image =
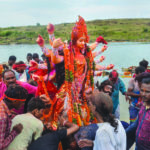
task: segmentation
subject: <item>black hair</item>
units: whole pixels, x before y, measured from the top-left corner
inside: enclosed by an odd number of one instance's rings
[[[142,83],[149,84],[150,84],[150,77],[148,78],[144,78],[142,79]]]
[[[113,87],[113,82],[109,80],[107,80],[103,81],[99,86],[99,82],[96,83],[96,85],[99,91],[103,91],[105,86],[108,85],[112,86],[112,91],[113,93],[114,85]]]
[[[9,69],[5,70],[4,70],[2,74],[2,77],[4,80],[4,76],[6,72],[12,72],[15,76],[15,72],[13,70]]]
[[[27,57],[30,56],[32,57],[32,54],[31,53],[27,53]]]
[[[146,78],[150,78],[150,73],[146,72],[144,72],[142,73],[137,76],[136,75],[135,81],[142,82],[142,80]]]
[[[15,63],[16,65],[25,64],[23,61],[20,61]]]
[[[47,66],[48,70],[48,75],[47,80],[48,82],[50,71],[51,73],[51,67],[50,62],[48,57],[46,57]]]
[[[135,72],[137,74],[144,72],[145,72],[145,68],[142,66],[138,66],[140,67],[136,67]]]
[[[27,111],[30,112],[31,112],[35,109],[41,110],[39,109],[45,109],[45,104],[40,97],[35,97],[37,98],[33,97],[29,102],[27,107]]]
[[[19,99],[26,99],[28,95],[28,93],[26,89],[17,84],[13,85],[10,85],[5,92],[5,95],[11,98],[13,98],[16,99],[14,98]],[[10,100],[6,98],[4,99],[10,102]]]
[[[32,59],[39,58],[39,55],[37,53],[33,53],[32,57],[34,58]]]
[[[143,66],[146,70],[147,68],[147,67],[149,63],[149,62],[144,59],[143,60],[139,62],[139,66]]]
[[[13,55],[9,57],[9,61],[16,61],[16,56]]]

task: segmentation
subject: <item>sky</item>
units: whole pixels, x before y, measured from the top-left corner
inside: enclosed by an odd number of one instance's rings
[[[61,23],[65,23],[74,22],[76,21],[78,17],[76,16],[80,15],[87,21],[91,20],[102,19],[106,19],[129,18],[150,18],[150,0],[0,0],[0,27],[21,26],[31,25],[35,25],[38,23],[42,24],[40,25],[45,25],[49,23],[57,24]]]

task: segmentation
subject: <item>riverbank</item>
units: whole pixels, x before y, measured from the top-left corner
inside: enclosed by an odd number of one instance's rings
[[[150,35],[150,19],[112,19],[110,20],[100,20],[88,21],[87,24],[88,32],[90,36],[90,42],[92,42],[100,35],[102,35],[109,42],[150,42],[149,33]],[[39,34],[43,36],[45,40],[46,43],[48,43],[48,37],[46,27],[46,25],[40,25],[39,23],[35,26],[30,26],[16,27],[0,28],[0,45],[13,44],[34,44],[36,43],[36,39]],[[61,24],[55,25],[55,34],[56,38],[60,37],[64,40],[69,40],[70,38],[72,28],[74,25],[74,23],[65,23]]]

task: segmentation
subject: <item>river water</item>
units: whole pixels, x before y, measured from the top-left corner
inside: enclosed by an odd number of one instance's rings
[[[102,55],[106,57],[106,58],[103,63],[100,64],[103,65],[113,64],[115,65],[115,69],[121,74],[122,74],[121,68],[124,67],[134,66],[136,65],[137,66],[140,60],[145,59],[150,62],[150,43],[124,42],[117,42],[115,43],[110,43],[108,44],[108,48]],[[8,58],[10,55],[14,55],[17,57],[17,61],[24,60],[22,61],[26,61],[26,57],[27,53],[37,53],[40,55],[42,54],[41,50],[38,45],[33,45],[24,44],[20,45],[0,45],[0,54],[2,55],[0,58],[0,63],[5,62],[7,62]],[[128,104],[125,100],[124,95],[123,97],[120,93],[120,106],[121,116],[121,120],[129,121]],[[129,80],[130,79],[124,78],[122,78],[126,86],[126,88]],[[99,50],[100,49],[100,45],[99,47],[95,50]],[[101,80],[101,78],[98,79]],[[99,58],[98,56],[97,59]]]

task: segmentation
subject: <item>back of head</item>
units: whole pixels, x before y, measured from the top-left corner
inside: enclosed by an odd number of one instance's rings
[[[146,70],[148,65],[148,60],[147,62],[144,58],[143,60],[139,62],[139,66],[141,66],[145,68]]]
[[[17,99],[26,99],[28,95],[28,94],[27,90],[19,85],[15,84],[16,85],[10,85],[5,92],[5,95],[10,98]]]
[[[136,67],[135,72],[137,75],[141,73],[145,72],[145,68],[142,66],[138,66],[140,67]]]
[[[150,84],[150,76],[146,78],[144,78],[142,79],[142,83],[146,84]]]
[[[96,110],[100,115],[105,116],[106,116],[112,113],[113,107],[112,99],[109,97],[111,96],[109,96],[103,92],[94,92],[91,96],[91,100],[94,105],[96,106]]]
[[[27,111],[30,112],[31,112],[36,109],[40,110],[41,109],[45,109],[45,104],[42,100],[41,98],[37,97],[35,98],[34,96],[29,102],[27,107]]]
[[[112,100],[110,96],[102,92],[95,92],[91,95],[90,99],[93,104],[94,106],[95,104],[96,110],[96,111],[102,118],[104,122],[106,122],[110,123],[111,126],[114,127],[114,130],[116,133],[118,125],[117,119],[116,121],[115,118],[112,114],[113,109],[113,105]]]

